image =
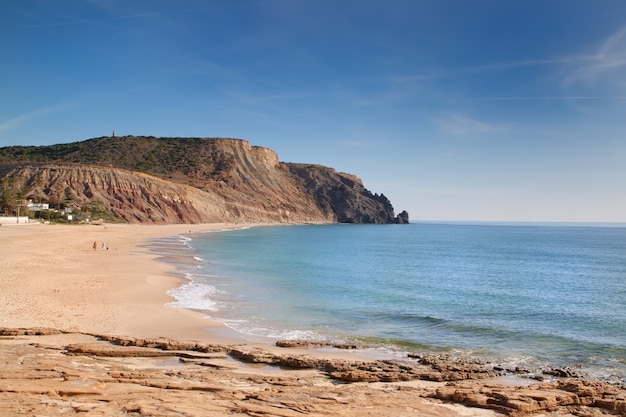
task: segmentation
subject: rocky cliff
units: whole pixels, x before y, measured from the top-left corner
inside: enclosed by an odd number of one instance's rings
[[[80,142],[42,147],[0,147],[0,173],[5,189],[10,182],[25,198],[58,206],[65,205],[73,207],[80,212],[95,211],[125,222],[158,223],[254,222],[291,223],[315,222],[320,223],[405,223],[405,212],[396,217],[392,205],[384,195],[373,194],[366,189],[359,178],[322,166],[281,162],[272,150],[251,145],[246,140],[214,138],[164,138],[127,136],[123,137],[103,137]]]

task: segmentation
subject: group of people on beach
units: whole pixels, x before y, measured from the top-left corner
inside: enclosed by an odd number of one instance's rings
[[[104,250],[106,249],[107,250],[109,249],[108,245],[104,242],[102,242],[101,245],[101,249]],[[97,250],[97,246],[98,246],[96,241],[94,241],[93,245],[93,249],[96,250]]]

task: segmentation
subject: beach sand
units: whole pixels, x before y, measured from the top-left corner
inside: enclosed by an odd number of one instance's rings
[[[199,313],[184,309],[168,307],[164,304],[172,300],[165,292],[179,285],[181,280],[167,273],[171,266],[153,261],[157,258],[139,245],[147,239],[229,227],[223,224],[207,225],[176,225],[154,226],[132,225],[55,225],[31,224],[20,226],[3,226],[0,232],[2,246],[0,290],[0,313],[2,325],[6,327],[50,327],[65,330],[147,337],[162,337],[178,339],[202,340],[207,334],[202,328],[222,325],[207,320]],[[102,249],[104,243],[109,249]]]
[[[431,395],[446,383],[421,381],[338,384],[316,369],[293,370],[263,365],[247,365],[231,358],[234,345],[238,351],[261,349],[336,359],[364,359],[345,352],[280,348],[232,336],[222,324],[208,320],[202,313],[166,305],[171,299],[165,292],[181,284],[181,279],[169,273],[171,266],[161,263],[142,245],[149,239],[241,226],[224,224],[192,225],[57,225],[31,224],[0,227],[0,329],[50,328],[63,332],[38,335],[6,332],[0,339],[0,415],[50,415],[54,414],[187,416],[220,415],[317,416],[343,415],[366,416],[494,416],[495,411],[439,401]],[[165,358],[145,342],[143,354],[123,349],[102,339],[102,335],[117,336],[133,340],[158,339],[211,345],[215,352],[187,353]]]

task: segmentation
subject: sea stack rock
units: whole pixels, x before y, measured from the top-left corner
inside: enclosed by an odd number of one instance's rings
[[[409,215],[407,211],[405,210],[403,211],[397,215],[396,219],[396,223],[399,224],[409,224]]]

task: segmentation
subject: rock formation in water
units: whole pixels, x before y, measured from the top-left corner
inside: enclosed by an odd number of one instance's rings
[[[392,205],[384,195],[373,194],[365,188],[358,177],[319,165],[280,162],[275,151],[252,145],[246,140],[215,138],[165,138],[128,136],[124,137],[102,137],[80,142],[48,146],[17,146],[0,148],[0,177],[5,185],[9,182],[26,198],[60,207],[73,207],[77,213],[101,214],[115,220],[136,223],[199,223],[222,222],[321,223],[407,223],[409,218],[405,211],[396,218]]]

